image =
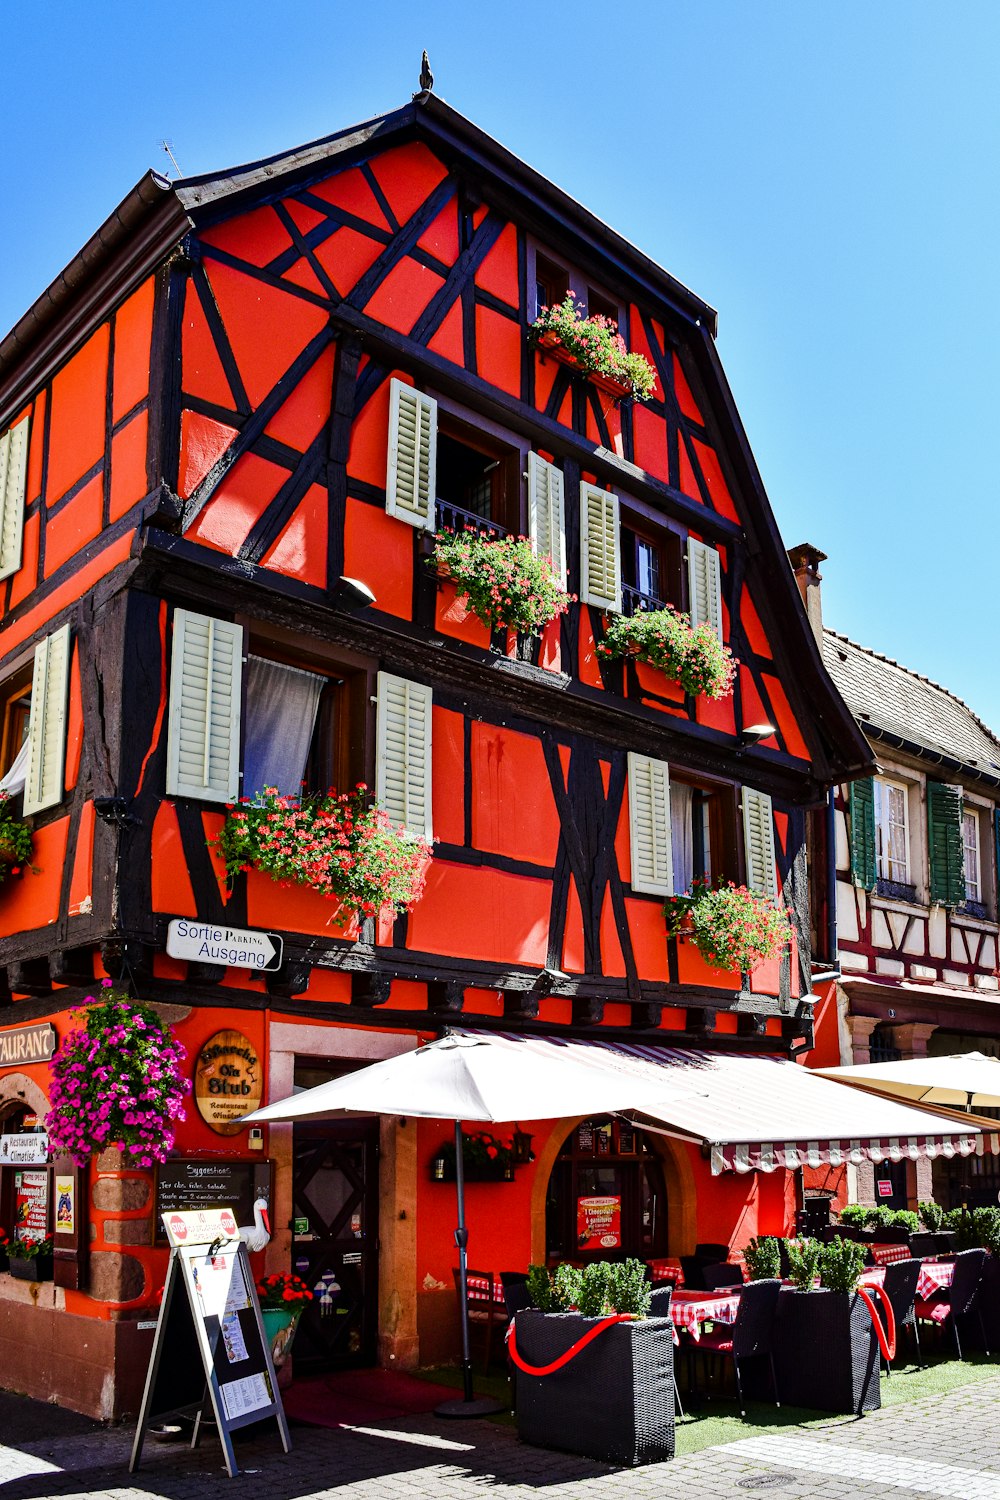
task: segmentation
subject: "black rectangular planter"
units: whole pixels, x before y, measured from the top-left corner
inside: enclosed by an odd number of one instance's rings
[[[516,1417],[520,1439],[537,1446],[571,1452],[616,1465],[636,1465],[674,1457],[673,1325],[671,1319],[651,1318],[609,1326],[565,1366],[548,1376],[532,1376],[516,1371]],[[573,1313],[545,1314],[531,1308],[516,1314],[516,1343],[519,1356],[535,1368],[551,1364],[599,1322]]]
[[[9,1256],[9,1270],[12,1277],[32,1282],[39,1282],[52,1280],[54,1272],[54,1258],[51,1254],[46,1256],[38,1256],[27,1258],[21,1258],[14,1256]]]
[[[879,1353],[874,1325],[868,1309],[856,1293],[848,1294],[822,1290],[803,1292],[784,1289],[779,1297],[773,1337],[774,1356],[780,1400],[785,1404],[831,1412],[856,1414],[880,1408]]]

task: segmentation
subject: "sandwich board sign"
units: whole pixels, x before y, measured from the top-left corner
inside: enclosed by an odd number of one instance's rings
[[[162,1215],[170,1246],[170,1258],[130,1463],[130,1473],[137,1470],[149,1424],[180,1414],[194,1417],[192,1448],[198,1445],[204,1420],[211,1413],[217,1426],[230,1478],[238,1473],[232,1441],[232,1431],[274,1416],[286,1454],[292,1448],[245,1245],[239,1238],[235,1215],[230,1208],[210,1208],[187,1212],[172,1211]]]

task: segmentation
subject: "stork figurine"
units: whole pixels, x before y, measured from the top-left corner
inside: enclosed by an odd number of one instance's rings
[[[434,77],[430,67],[428,55],[426,49],[422,52],[422,63],[419,77],[420,91],[413,95],[414,100],[424,100],[433,91]]]
[[[264,1250],[271,1238],[267,1199],[259,1195],[253,1204],[254,1221],[253,1225],[238,1226],[238,1236],[246,1245],[249,1252],[254,1253]]]

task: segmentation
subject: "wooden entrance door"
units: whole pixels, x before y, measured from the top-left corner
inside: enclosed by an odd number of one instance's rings
[[[297,1123],[294,1128],[292,1268],[314,1292],[314,1300],[306,1305],[296,1337],[294,1352],[296,1369],[303,1370],[375,1365],[377,1354],[378,1197],[378,1122],[365,1120],[342,1123]]]

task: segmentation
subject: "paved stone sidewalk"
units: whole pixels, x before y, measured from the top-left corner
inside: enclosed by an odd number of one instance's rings
[[[43,1408],[7,1398],[0,1401],[0,1500],[61,1500],[69,1496],[100,1500],[199,1500],[209,1491],[237,1500],[486,1500],[666,1500],[713,1500],[757,1494],[844,1500],[864,1494],[920,1500],[1000,1500],[1000,1376],[950,1394],[876,1412],[860,1422],[834,1418],[818,1429],[784,1428],[660,1465],[624,1471],[521,1445],[512,1429],[484,1422],[446,1424],[429,1416],[336,1430],[293,1428],[294,1453],[283,1456],[276,1434],[243,1441],[236,1450],[243,1472],[234,1482],[226,1478],[219,1450],[209,1439],[195,1454],[183,1446],[148,1443],[139,1475],[126,1472],[132,1433],[122,1429],[107,1430],[56,1414],[46,1430]]]

